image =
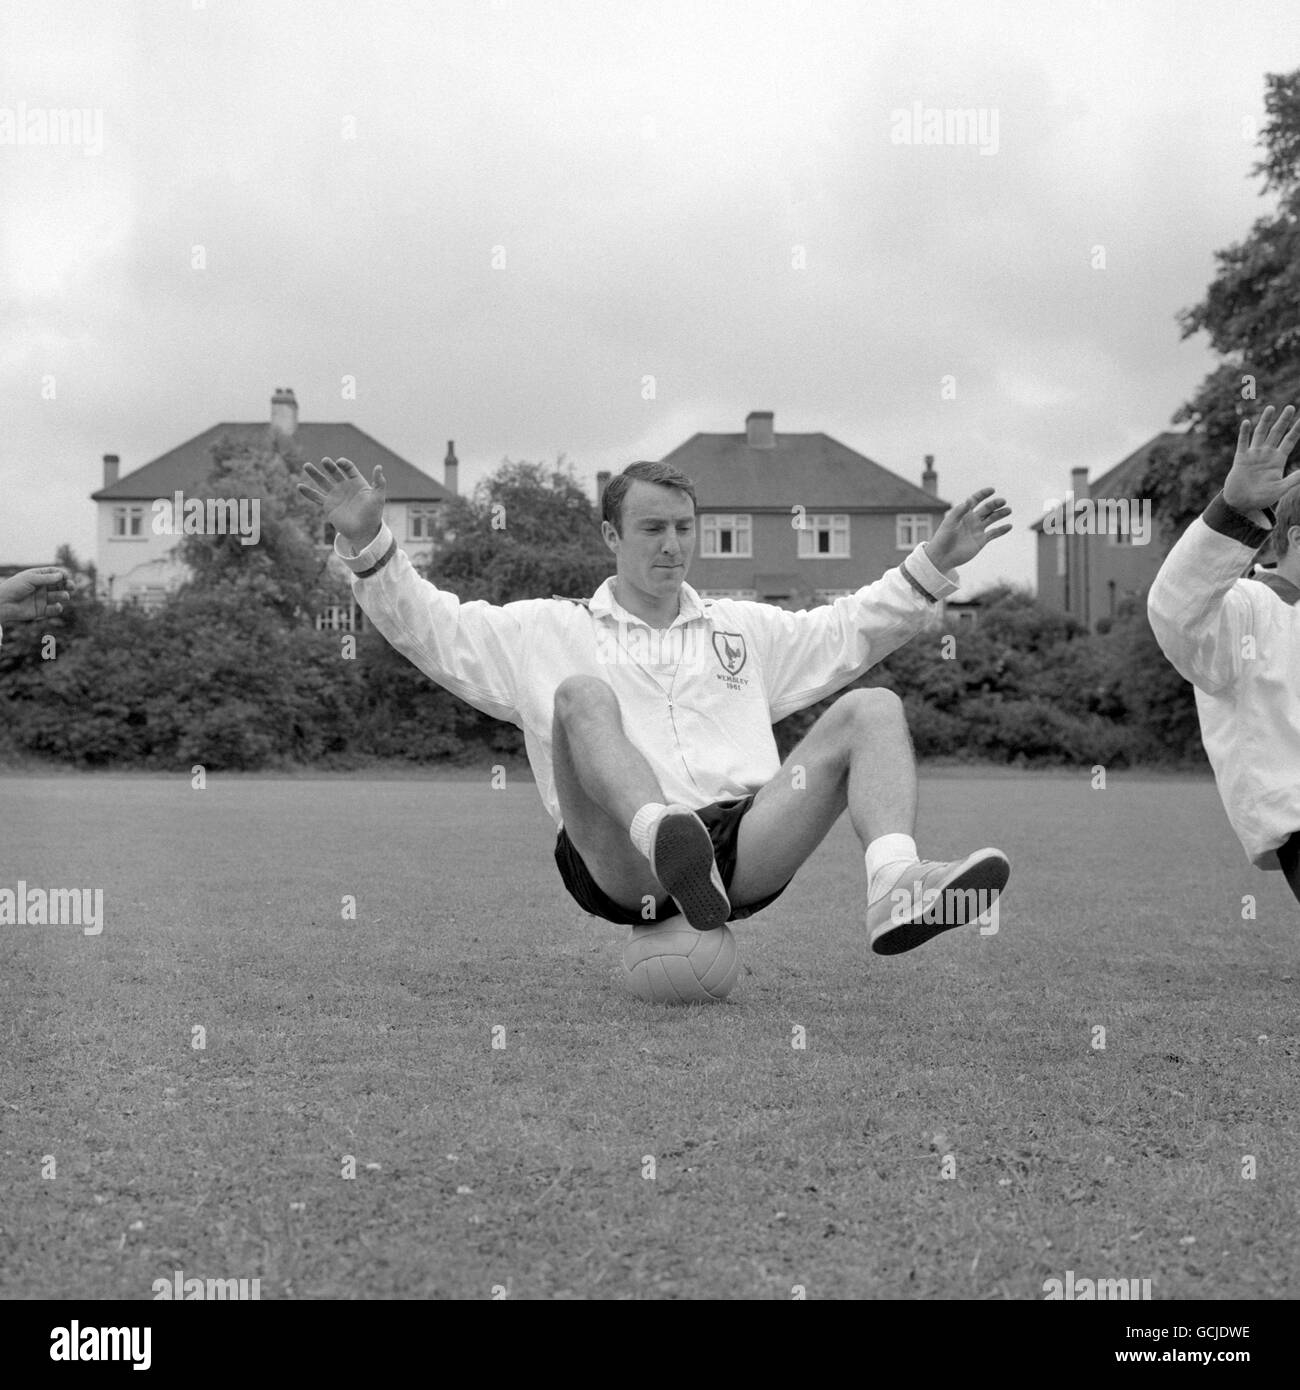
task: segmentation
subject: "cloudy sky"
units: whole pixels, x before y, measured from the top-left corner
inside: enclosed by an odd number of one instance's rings
[[[1292,0],[1079,0],[1078,4],[819,0],[407,0],[9,0],[0,18],[0,220],[0,562],[45,563],[61,541],[92,557],[102,453],[119,452],[124,474],[220,420],[265,419],[274,386],[293,386],[305,420],[349,419],[439,478],[447,439],[455,438],[466,488],[507,457],[549,461],[563,452],[583,477],[667,452],[695,432],[740,430],[748,410],[773,409],[778,431],[825,431],[913,481],[932,452],[946,499],[993,483],[1015,506],[1017,529],[963,572],[970,592],[1000,577],[1033,582],[1031,523],[1079,465],[1098,475],[1163,427],[1213,363],[1203,339],[1181,342],[1174,314],[1202,296],[1219,249],[1242,237],[1265,208],[1251,173],[1266,74],[1300,65]],[[917,111],[978,111],[981,143],[903,144]],[[78,144],[16,143],[22,113],[44,108],[92,111]]]

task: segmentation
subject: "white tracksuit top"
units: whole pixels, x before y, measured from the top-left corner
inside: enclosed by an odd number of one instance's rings
[[[1300,825],[1300,606],[1300,591],[1274,573],[1246,579],[1242,574],[1269,532],[1225,504],[1221,492],[1172,547],[1148,593],[1148,611],[1153,632],[1170,662],[1194,687],[1202,738],[1228,818],[1251,862],[1263,869],[1280,869],[1276,851]]]
[[[780,763],[771,724],[846,685],[923,629],[937,624],[938,600],[956,589],[956,581],[937,570],[919,545],[902,564],[855,593],[810,611],[790,612],[757,601],[705,600],[683,583],[680,614],[669,629],[660,633],[626,611],[613,598],[610,579],[589,599],[534,599],[497,606],[481,601],[463,602],[419,576],[385,524],[372,542],[356,555],[337,537],[335,553],[353,571],[352,592],[376,629],[421,671],[478,710],[520,726],[540,794],[558,827],[562,822],[552,771],[552,728],[556,688],[569,676],[596,676],[612,687],[620,706],[625,733],[652,767],[668,802],[695,807],[755,792],[777,773]],[[372,576],[360,577],[391,555]]]

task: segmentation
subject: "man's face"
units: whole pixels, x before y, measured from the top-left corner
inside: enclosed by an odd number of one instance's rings
[[[604,537],[616,557],[619,580],[654,599],[674,595],[684,580],[693,556],[696,536],[694,511],[691,499],[684,491],[670,487],[637,480],[632,482],[623,500],[621,537],[610,523],[604,523]]]

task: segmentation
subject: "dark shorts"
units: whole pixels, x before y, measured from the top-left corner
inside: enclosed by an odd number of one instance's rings
[[[1300,830],[1292,834],[1284,844],[1277,849],[1278,858],[1288,885],[1296,898],[1300,902]]]
[[[557,837],[555,859],[564,883],[570,894],[586,912],[615,923],[637,925],[679,914],[679,909],[670,897],[657,901],[654,919],[646,918],[639,909],[623,907],[609,898],[594,880],[580,854],[562,826]],[[729,892],[735,871],[738,833],[741,821],[755,800],[752,794],[741,799],[721,801],[694,809],[707,828],[713,842],[715,859],[725,887]],[[728,920],[742,920],[763,909],[778,898],[788,885],[789,880],[780,890],[756,902],[733,909]]]

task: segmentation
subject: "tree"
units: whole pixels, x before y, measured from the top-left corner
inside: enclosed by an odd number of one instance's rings
[[[312,617],[323,604],[339,600],[345,592],[343,580],[328,572],[327,559],[316,547],[315,533],[319,520],[315,507],[297,492],[296,483],[303,459],[288,439],[271,434],[264,444],[225,435],[212,446],[213,467],[204,485],[204,497],[257,501],[257,543],[247,544],[239,533],[184,535],[179,555],[190,569],[190,578],[175,597],[183,605],[191,594],[220,595],[235,611],[252,606],[269,609],[284,623],[296,623]]]
[[[1266,121],[1259,138],[1265,156],[1250,171],[1264,178],[1261,194],[1278,194],[1277,212],[1256,221],[1247,239],[1215,254],[1219,267],[1201,302],[1178,314],[1183,339],[1202,331],[1208,333],[1213,350],[1225,360],[1205,378],[1195,395],[1176,413],[1175,422],[1193,425],[1185,447],[1156,453],[1136,486],[1139,494],[1150,497],[1165,537],[1172,538],[1203,510],[1222,484],[1234,452],[1241,416],[1256,416],[1265,403],[1283,404],[1300,399],[1300,70],[1283,75],[1266,74]]]
[[[57,547],[54,563],[68,572],[72,582],[71,587],[78,601],[94,601],[97,593],[97,567],[93,561],[84,562],[79,559],[70,545],[66,542]]]
[[[613,557],[601,538],[599,520],[594,506],[561,457],[549,472],[542,464],[506,461],[467,498],[458,498],[448,505],[442,524],[450,539],[436,553],[427,570],[430,580],[465,600],[483,599],[496,604],[557,594],[587,597],[614,569]]]

